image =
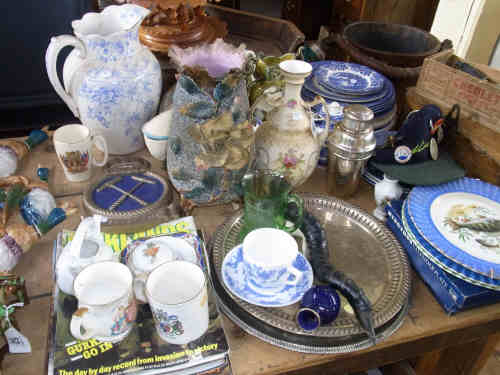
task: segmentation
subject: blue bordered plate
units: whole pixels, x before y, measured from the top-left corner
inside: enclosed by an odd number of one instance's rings
[[[385,96],[381,98],[374,101],[361,103],[371,109],[375,114],[381,113],[393,107],[395,103],[395,92],[393,84],[389,81],[387,82],[388,88]],[[303,87],[302,91],[302,95],[305,100],[312,100],[316,94],[322,97],[328,102],[336,101],[343,106],[353,104],[353,102],[346,101],[337,99],[320,87],[316,87],[310,80],[306,80]]]
[[[273,295],[265,294],[261,294],[248,286],[246,279],[242,255],[242,245],[238,245],[229,252],[225,257],[221,268],[222,278],[226,287],[232,294],[245,301],[251,304],[266,307],[281,307],[290,305],[299,301],[302,297],[311,287],[313,283],[313,271],[311,266],[305,257],[299,253],[293,263],[294,267],[303,272],[301,279],[297,284],[285,286],[282,290]]]
[[[476,179],[463,178],[445,184],[413,188],[408,199],[408,214],[420,236],[443,256],[472,273],[471,277],[478,274],[482,276],[487,280],[500,280],[500,215],[500,188]]]
[[[327,93],[330,98],[347,102],[354,103],[360,103],[373,102],[380,99],[384,97],[388,94],[390,89],[389,84],[384,83],[383,89],[373,94],[363,95],[349,95],[341,93],[334,91],[328,87],[324,86],[315,76],[311,76],[306,79],[305,83],[306,87],[313,87],[318,90],[324,93]]]
[[[435,248],[426,241],[419,233],[408,212],[408,204],[406,200],[403,204],[401,219],[405,230],[405,234],[408,238],[423,255],[440,268],[454,276],[472,284],[494,290],[500,290],[500,281],[496,280],[475,272],[463,266],[444,256]]]
[[[323,61],[312,64],[314,69],[313,74],[322,84],[329,88],[338,92],[349,94],[370,94],[378,92],[383,89],[384,81],[384,76],[377,72],[365,66],[351,63],[332,61]]]

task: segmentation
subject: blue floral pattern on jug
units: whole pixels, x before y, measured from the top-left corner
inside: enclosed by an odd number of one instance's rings
[[[62,45],[72,45],[77,47],[70,54],[64,64],[64,93],[58,85],[56,78],[52,76],[51,81],[59,94],[82,123],[106,138],[109,154],[127,154],[140,150],[144,145],[141,127],[157,113],[162,87],[162,76],[160,64],[150,50],[139,42],[138,31],[141,21],[150,11],[133,4],[106,7],[101,13],[90,13],[72,23],[77,41],[73,43],[69,37],[60,39],[54,38],[49,48],[51,55],[45,58],[53,65],[54,55]],[[101,24],[110,24],[101,31]]]

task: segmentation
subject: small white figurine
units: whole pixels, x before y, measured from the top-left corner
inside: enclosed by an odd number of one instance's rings
[[[377,205],[372,214],[378,219],[384,222],[386,221],[386,217],[385,206],[389,201],[399,199],[403,193],[403,188],[399,185],[398,180],[392,178],[384,174],[384,178],[380,181],[375,184],[374,193],[375,201]]]

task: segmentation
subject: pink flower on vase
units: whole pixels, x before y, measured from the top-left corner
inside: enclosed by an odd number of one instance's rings
[[[297,163],[297,159],[293,156],[291,156],[287,154],[285,154],[283,161],[284,166],[287,168],[293,168],[295,167]]]
[[[297,101],[294,99],[292,99],[288,101],[286,105],[290,108],[293,108],[291,109],[295,108],[296,104],[297,106]]]

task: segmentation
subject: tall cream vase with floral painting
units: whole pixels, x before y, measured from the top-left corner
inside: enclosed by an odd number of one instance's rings
[[[312,72],[312,66],[307,62],[296,60],[288,60],[280,63],[279,67],[285,82],[284,91],[275,91],[262,95],[255,103],[251,110],[252,115],[257,122],[259,117],[263,120],[255,133],[256,165],[257,169],[269,169],[283,174],[292,186],[297,186],[305,182],[314,170],[318,162],[320,150],[325,141],[327,132],[323,130],[317,130],[314,125],[310,107],[320,103],[326,107],[324,100],[319,96],[312,102],[304,102],[301,98],[300,92],[304,81]],[[328,117],[325,122],[329,123]]]

